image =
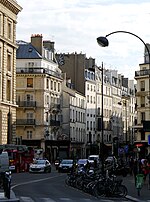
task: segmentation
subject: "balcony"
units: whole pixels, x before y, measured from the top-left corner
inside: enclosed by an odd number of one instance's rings
[[[16,73],[19,74],[45,74],[43,73],[54,76],[61,79],[63,78],[62,74],[58,72],[50,70],[51,69],[39,67],[25,68],[21,67],[23,68],[18,68],[17,66],[16,71]]]
[[[56,120],[50,120],[50,126],[60,126],[60,121]]]
[[[57,113],[60,112],[60,104],[51,103],[50,107],[50,111],[53,113]]]
[[[19,105],[19,107],[24,107],[31,108],[36,107],[36,101],[20,101],[16,103],[18,104],[16,105]]]
[[[150,75],[150,69],[144,69],[146,70],[135,71],[135,77],[148,76]]]
[[[17,119],[16,121],[16,125],[30,126],[29,125],[31,126],[36,124],[35,121],[35,119]]]

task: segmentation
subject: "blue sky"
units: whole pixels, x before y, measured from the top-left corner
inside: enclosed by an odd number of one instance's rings
[[[24,9],[18,14],[17,25],[17,40],[23,40],[29,42],[32,34],[42,34],[44,40],[50,40],[55,42],[55,48],[57,53],[70,53],[74,52],[87,54],[85,56],[95,58],[98,66],[103,62],[105,68],[115,69],[126,77],[133,79],[135,71],[139,70],[139,64],[144,62],[144,44],[137,38],[129,34],[121,33],[114,34],[108,37],[109,42],[109,46],[104,48],[97,45],[96,38],[100,36],[104,36],[112,32],[121,30],[131,32],[138,36],[146,43],[150,43],[150,10],[149,12],[150,4],[150,0],[70,0],[34,0],[30,1],[24,0],[17,0],[18,4]]]

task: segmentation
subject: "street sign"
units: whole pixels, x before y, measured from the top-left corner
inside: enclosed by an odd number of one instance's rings
[[[148,145],[150,145],[150,135],[148,135]]]

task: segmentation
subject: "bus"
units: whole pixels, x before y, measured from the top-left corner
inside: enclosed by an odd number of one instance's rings
[[[2,150],[8,152],[9,160],[9,170],[11,170],[13,172],[28,172],[30,163],[32,163],[34,156],[34,151],[32,147],[29,147],[25,145],[21,145],[7,144],[2,144],[4,145],[0,145],[0,150]]]

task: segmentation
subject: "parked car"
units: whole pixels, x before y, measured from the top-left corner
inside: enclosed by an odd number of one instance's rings
[[[72,160],[74,159],[63,159],[60,163],[58,168],[58,172],[68,172],[72,169],[74,161]]]
[[[34,160],[32,164],[30,164],[29,168],[29,172],[32,173],[44,173],[49,172],[50,174],[51,170],[51,164],[48,160],[44,159],[38,159]]]
[[[94,160],[95,162],[96,160],[98,165],[100,162],[99,155],[90,155],[88,158],[89,163],[94,164]]]
[[[88,160],[89,159],[80,159],[77,161],[77,165],[80,169],[80,167],[83,167],[87,164]]]
[[[115,164],[116,167],[118,164],[117,158],[114,156],[108,156],[105,160],[105,164],[108,164],[106,165],[110,164],[113,165],[111,164]]]

